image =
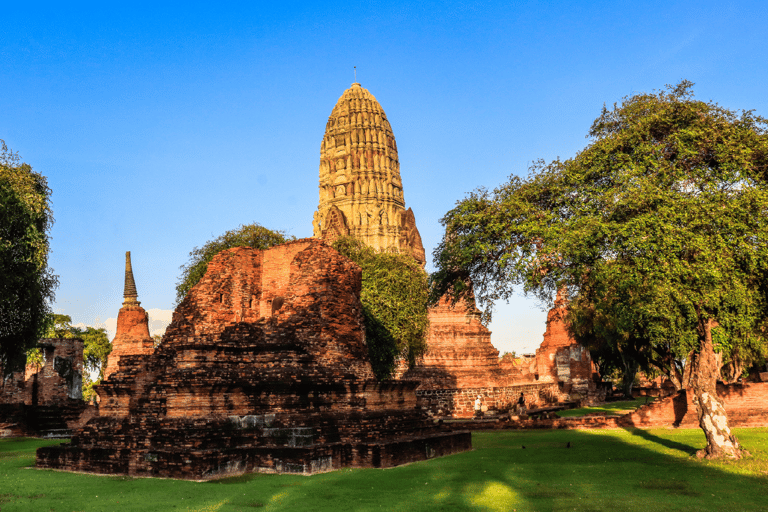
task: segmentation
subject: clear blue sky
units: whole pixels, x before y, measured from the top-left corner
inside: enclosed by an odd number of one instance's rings
[[[10,2],[3,4],[0,40],[0,138],[49,180],[55,217],[50,264],[61,279],[54,309],[89,325],[115,317],[122,301],[124,251],[131,250],[141,305],[150,310],[172,310],[179,270],[191,249],[237,225],[253,222],[300,237],[310,236],[312,215],[317,206],[319,149],[328,115],[358,68],[358,81],[378,98],[391,122],[398,145],[406,205],[412,207],[429,256],[442,235],[439,218],[470,190],[502,184],[510,174],[525,175],[532,160],[570,157],[585,146],[587,129],[602,107],[632,93],[658,89],[684,78],[695,82],[695,96],[735,109],[751,109],[768,116],[768,9],[764,2],[494,2],[472,3],[334,2],[245,2],[92,4]],[[545,315],[534,301],[521,298],[496,310],[493,343],[501,350],[532,351],[541,342]]]

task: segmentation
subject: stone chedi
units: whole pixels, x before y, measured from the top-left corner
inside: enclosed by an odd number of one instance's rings
[[[432,422],[416,405],[415,382],[400,381],[376,382],[367,356],[360,299],[361,269],[318,239],[302,239],[263,251],[241,247],[220,252],[210,263],[206,274],[179,305],[161,343],[153,354],[122,356],[116,372],[96,389],[101,398],[99,415],[74,434],[69,444],[38,449],[37,467],[119,474],[199,479],[252,471],[312,473],[345,467],[385,467],[471,449],[470,432],[454,432]]]
[[[140,305],[132,269],[130,251],[126,255],[126,261],[124,291],[124,301],[118,314],[116,330],[116,335],[112,342],[113,347],[108,357],[107,366],[105,370],[105,379],[116,372],[121,358],[128,355],[151,354],[154,350],[154,342],[150,335],[148,325],[148,314]]]
[[[499,364],[499,353],[490,342],[491,333],[480,321],[481,314],[473,302],[462,301],[452,304],[450,297],[442,297],[437,305],[429,309],[430,325],[427,342],[427,351],[414,367],[403,373],[403,378],[421,381],[420,389],[441,389],[499,387],[508,385],[509,378]]]
[[[329,117],[321,146],[319,196],[319,205],[313,220],[313,236],[331,241],[341,236],[351,235],[377,249],[396,249],[401,252],[411,254],[423,266],[427,260],[412,209],[406,210],[395,139],[389,122],[381,106],[373,95],[358,83],[354,83],[341,96]]]

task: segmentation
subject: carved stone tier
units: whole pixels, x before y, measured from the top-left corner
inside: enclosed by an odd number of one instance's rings
[[[508,386],[510,380],[499,364],[499,353],[490,342],[491,333],[480,321],[480,314],[475,305],[462,301],[452,306],[450,298],[443,297],[437,305],[429,310],[430,328],[427,343],[427,352],[415,366],[404,373],[402,378],[421,381],[420,389],[446,389]]]
[[[369,91],[354,83],[339,99],[329,118],[321,147],[319,195],[319,205],[313,221],[314,236],[331,241],[340,236],[352,235],[377,249],[393,249],[413,255],[423,266],[426,262],[424,250],[411,208],[406,211],[396,144],[392,129],[380,104]]]
[[[240,247],[221,252],[209,263],[207,273],[177,308],[161,344],[152,356],[123,356],[117,372],[96,390],[101,397],[100,415],[75,433],[70,444],[38,449],[37,466],[89,472],[202,479],[253,471],[313,473],[346,467],[385,467],[471,449],[470,432],[455,432],[434,423],[416,406],[415,381],[375,382],[367,353],[360,300],[361,269],[318,239],[303,239],[263,251]]]

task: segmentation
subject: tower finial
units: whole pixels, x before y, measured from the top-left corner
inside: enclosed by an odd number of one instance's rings
[[[128,305],[139,305],[138,296],[132,270],[130,251],[126,251],[125,281],[124,288],[124,299],[123,306]]]
[[[353,67],[354,71],[354,83],[357,83],[356,72],[356,66]]]

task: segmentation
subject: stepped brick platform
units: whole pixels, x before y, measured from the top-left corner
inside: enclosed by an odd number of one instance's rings
[[[435,424],[416,405],[416,381],[375,382],[367,354],[360,301],[361,269],[319,240],[306,238],[263,251],[240,247],[221,252],[210,262],[207,273],[178,307],[161,343],[152,355],[127,355],[121,358],[117,372],[98,388],[101,414],[75,433],[70,443],[37,450],[37,467],[102,473],[169,477],[200,480],[253,471],[312,473],[348,467],[387,467],[471,449],[471,434]]]

